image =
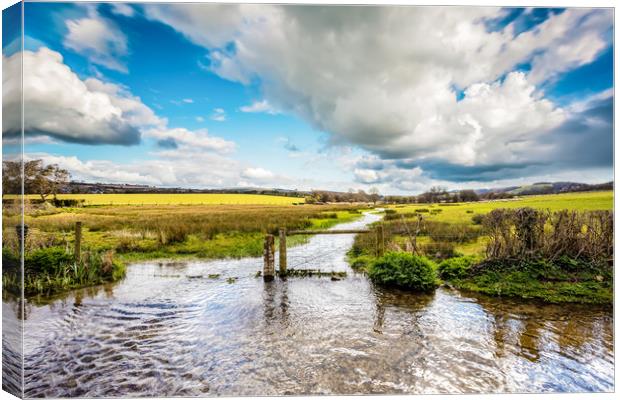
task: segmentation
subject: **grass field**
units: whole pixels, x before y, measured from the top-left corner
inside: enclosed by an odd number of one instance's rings
[[[308,205],[298,206],[282,205],[220,204],[202,205],[132,205],[121,204],[70,208],[28,207],[24,221],[30,227],[26,245],[27,251],[53,246],[72,247],[75,222],[80,221],[83,225],[83,248],[101,252],[112,250],[123,257],[134,260],[141,259],[190,257],[211,258],[258,256],[262,253],[263,240],[266,233],[277,233],[280,227],[291,229],[324,229],[336,223],[350,221],[361,214],[349,212],[351,205]],[[11,211],[9,207],[4,209],[3,227],[3,247],[18,248],[15,228],[20,219],[18,209]],[[305,241],[304,237],[298,236],[289,243],[293,245]]]
[[[272,205],[291,205],[295,203],[303,203],[305,198],[266,195],[252,194],[226,194],[194,193],[182,194],[149,193],[143,194],[139,193],[137,194],[62,194],[58,195],[58,199],[83,199],[86,205],[202,205],[259,205],[263,204]],[[26,197],[30,199],[40,199],[39,195],[27,195]]]
[[[416,209],[442,210],[433,215],[429,213],[425,214],[426,219],[452,223],[469,222],[474,214],[485,214],[496,208],[514,208],[529,207],[554,211],[563,210],[613,210],[613,191],[603,191],[601,192],[588,192],[530,196],[526,196],[516,199],[469,203],[443,204],[414,204],[403,207],[399,206],[389,206],[399,213],[413,213]]]

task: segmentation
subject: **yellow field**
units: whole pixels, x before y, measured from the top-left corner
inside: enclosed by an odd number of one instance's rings
[[[58,199],[84,199],[86,205],[177,205],[181,204],[188,205],[206,204],[204,205],[218,205],[222,204],[231,205],[259,205],[263,204],[274,205],[291,205],[294,203],[304,203],[304,198],[250,194],[220,194],[202,193],[180,194],[161,194],[64,194],[58,195]],[[39,195],[27,195],[27,198],[40,199]]]
[[[516,199],[490,201],[486,202],[446,204],[415,204],[394,208],[400,213],[404,213],[415,212],[415,210],[424,208],[442,210],[439,214],[433,215],[425,214],[428,218],[448,222],[466,222],[471,221],[472,214],[485,214],[494,209],[501,208],[511,208],[530,207],[540,209],[547,209],[553,211],[568,209],[569,210],[608,210],[613,209],[613,191],[603,191],[599,192],[588,192],[527,196]]]

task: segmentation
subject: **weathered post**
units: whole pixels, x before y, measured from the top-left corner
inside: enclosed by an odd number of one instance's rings
[[[384,228],[383,224],[379,224],[381,225],[378,225],[377,234],[377,256],[381,257],[384,253]]]
[[[279,231],[279,268],[280,276],[282,277],[286,276],[287,268],[287,259],[286,236],[286,228],[281,227]]]
[[[25,224],[21,224],[16,226],[16,232],[18,237],[19,245],[20,256],[25,253],[25,245],[27,237],[29,227]]]
[[[383,229],[383,224],[380,224],[379,227],[379,257],[383,256],[383,253],[385,253],[385,233]]]
[[[271,281],[274,279],[275,271],[275,257],[274,240],[274,236],[270,234],[265,236],[264,251],[264,264],[263,275],[264,281]]]
[[[79,262],[81,258],[81,246],[82,226],[82,222],[78,221],[75,225],[75,248],[74,252],[75,262]]]

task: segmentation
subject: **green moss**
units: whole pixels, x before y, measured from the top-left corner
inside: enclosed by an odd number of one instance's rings
[[[486,262],[468,270],[465,276],[461,275],[451,278],[450,283],[458,288],[498,296],[518,297],[528,299],[537,299],[552,303],[563,303],[568,302],[598,304],[611,304],[613,300],[613,279],[610,267],[591,265],[582,261],[562,259],[555,262],[539,260],[529,262],[522,261]]]

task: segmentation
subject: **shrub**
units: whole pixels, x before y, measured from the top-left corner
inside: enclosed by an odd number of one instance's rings
[[[484,219],[484,215],[482,214],[474,214],[471,219],[473,224],[476,225],[480,225],[482,224]]]
[[[429,211],[429,209],[427,208],[422,208],[418,209],[415,209],[415,212],[418,213],[428,213]]]
[[[397,213],[396,210],[392,209],[385,209],[385,211],[384,211],[386,215],[392,214],[396,214]]]
[[[80,207],[84,205],[85,201],[84,199],[54,199],[53,198],[52,203],[55,207]]]
[[[390,252],[375,260],[370,266],[368,273],[370,279],[374,282],[381,285],[396,286],[421,291],[428,291],[432,290],[438,286],[438,282],[436,268],[435,264],[427,258],[406,253],[402,253]]]
[[[529,208],[513,209],[496,209],[490,212],[483,220],[484,229],[489,235],[490,240],[486,250],[488,259],[507,259],[511,258],[530,259],[542,259],[553,261],[563,256],[599,264],[609,264],[613,259],[613,211],[563,211],[553,212]]]
[[[60,247],[50,247],[36,250],[26,255],[24,262],[25,272],[27,274],[47,273],[52,274],[59,272],[64,267],[73,263],[73,256],[65,251],[65,249]]]
[[[472,256],[463,256],[461,257],[456,257],[447,259],[441,262],[438,266],[438,272],[440,277],[445,280],[462,279],[466,277],[469,270],[475,263],[478,260]]]

